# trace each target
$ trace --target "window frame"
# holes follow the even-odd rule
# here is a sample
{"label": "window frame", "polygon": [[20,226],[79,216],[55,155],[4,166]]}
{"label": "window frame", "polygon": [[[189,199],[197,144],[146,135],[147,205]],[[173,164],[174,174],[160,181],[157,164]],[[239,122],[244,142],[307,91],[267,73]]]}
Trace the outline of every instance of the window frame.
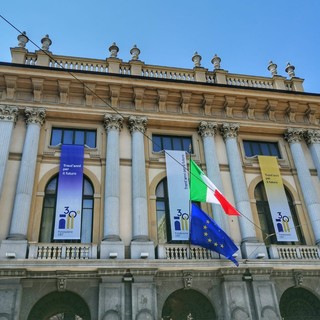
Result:
{"label": "window frame", "polygon": [[[193,154],[194,152],[193,138],[192,135],[181,135],[154,133],[152,133],[152,139],[151,137],[152,143],[152,152],[155,153],[160,153],[164,151],[165,150],[170,150],[185,151],[188,153]],[[185,149],[183,139],[187,139],[190,140],[189,143],[188,150]],[[165,144],[164,139],[168,139],[170,142],[170,149],[166,148]],[[174,146],[179,140],[180,146],[180,148],[175,148]],[[156,143],[157,148],[155,148],[155,143],[154,139],[156,138],[161,140],[160,141]],[[189,151],[189,147],[191,143],[191,152]]]}
{"label": "window frame", "polygon": [[[38,238],[39,243],[92,243],[93,239],[94,215],[94,186],[91,180],[85,175],[83,175],[82,196],[82,210],[81,215],[83,215],[84,205],[85,200],[91,200],[92,206],[91,208],[85,208],[87,209],[91,209],[91,232],[90,230],[91,237],[90,242],[82,242],[82,239],[76,240],[65,239],[63,240],[53,240],[56,214],[57,195],[59,180],[59,174],[56,174],[48,181],[45,187],[41,213],[40,226]],[[51,222],[50,241],[41,241],[42,233],[42,226],[44,222],[44,215],[47,214],[43,212],[49,207],[45,207],[45,203],[48,198],[54,199],[54,205],[51,207],[53,210],[52,216],[50,222]],[[47,193],[47,188],[56,178],[55,189],[54,193]],[[85,194],[84,188],[86,183],[89,183],[92,190],[92,195]],[[81,225],[80,237],[82,237],[83,219]]]}
{"label": "window frame", "polygon": [[[83,145],[92,149],[98,148],[97,147],[97,129],[78,128],[70,127],[52,126],[51,130],[50,141],[50,146],[52,147],[57,146],[62,144],[73,145]],[[75,143],[76,137],[77,132],[83,132],[84,134],[84,142],[83,144],[79,144]],[[60,142],[55,143],[55,141],[53,145],[54,135],[54,131],[59,131],[57,130],[62,130],[61,135]],[[64,139],[66,132],[72,132],[72,143],[64,143]],[[94,135],[94,146],[90,145],[91,144],[87,141],[89,140],[88,135],[93,133]]]}
{"label": "window frame", "polygon": [[[259,140],[243,139],[242,142],[245,157],[248,158],[252,158],[256,157],[260,155],[265,156],[274,156],[281,160],[283,160],[279,143],[279,141],[271,141]],[[252,154],[248,156],[247,151],[249,147]],[[254,149],[255,147],[259,149],[259,152],[255,153]],[[269,152],[264,152],[262,148],[267,148]],[[276,150],[275,154],[271,149],[273,146]],[[256,146],[252,145],[256,143]]]}

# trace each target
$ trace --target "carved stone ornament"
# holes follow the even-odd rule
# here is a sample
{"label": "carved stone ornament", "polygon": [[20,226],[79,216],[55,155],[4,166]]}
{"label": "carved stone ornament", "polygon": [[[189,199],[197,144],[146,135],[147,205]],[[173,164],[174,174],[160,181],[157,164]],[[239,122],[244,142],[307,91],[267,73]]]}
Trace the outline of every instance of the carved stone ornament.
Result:
{"label": "carved stone ornament", "polygon": [[115,130],[120,131],[123,127],[123,117],[119,115],[114,115],[106,114],[104,118],[104,127],[106,131],[113,130]]}
{"label": "carved stone ornament", "polygon": [[184,285],[184,289],[190,289],[192,287],[192,283],[193,279],[192,273],[188,272],[183,274]]}
{"label": "carved stone ornament", "polygon": [[221,135],[222,135],[224,139],[231,138],[237,138],[240,125],[235,123],[223,123],[221,129],[220,128]]}
{"label": "carved stone ornament", "polygon": [[142,133],[143,134],[145,133],[147,124],[147,119],[146,117],[142,117],[130,116],[128,120],[128,127],[131,133],[138,131]]}
{"label": "carved stone ornament", "polygon": [[31,108],[27,107],[25,110],[26,120],[26,124],[28,125],[32,123],[34,124],[38,124],[41,126],[42,126],[45,120],[46,114],[46,110],[43,108]]}
{"label": "carved stone ornament", "polygon": [[284,135],[285,140],[286,140],[290,143],[294,143],[301,142],[303,138],[304,134],[304,130],[302,129],[293,128],[289,128],[285,134]]}
{"label": "carved stone ornament", "polygon": [[204,138],[205,137],[211,136],[215,136],[215,135],[217,131],[218,124],[214,122],[201,121],[198,129],[198,133]]}
{"label": "carved stone ornament", "polygon": [[66,290],[67,280],[64,278],[58,278],[57,281],[57,290],[61,292]]}
{"label": "carved stone ornament", "polygon": [[320,130],[308,130],[304,133],[304,137],[307,144],[320,143]]}
{"label": "carved stone ornament", "polygon": [[302,286],[304,277],[303,278],[303,274],[300,272],[295,272],[294,274],[295,286],[298,287]]}
{"label": "carved stone ornament", "polygon": [[19,111],[17,107],[4,105],[0,105],[0,120],[5,121],[13,121],[15,124],[18,118]]}

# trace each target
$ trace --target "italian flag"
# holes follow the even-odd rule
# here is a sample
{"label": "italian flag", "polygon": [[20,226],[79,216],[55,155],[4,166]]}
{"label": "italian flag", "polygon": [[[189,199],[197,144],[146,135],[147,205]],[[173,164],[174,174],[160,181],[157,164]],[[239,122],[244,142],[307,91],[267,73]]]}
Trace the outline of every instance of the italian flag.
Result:
{"label": "italian flag", "polygon": [[190,173],[191,171],[190,180],[190,200],[193,201],[215,203],[221,205],[225,213],[229,215],[235,215],[240,216],[240,214],[209,179],[196,164],[192,159],[190,162]]}

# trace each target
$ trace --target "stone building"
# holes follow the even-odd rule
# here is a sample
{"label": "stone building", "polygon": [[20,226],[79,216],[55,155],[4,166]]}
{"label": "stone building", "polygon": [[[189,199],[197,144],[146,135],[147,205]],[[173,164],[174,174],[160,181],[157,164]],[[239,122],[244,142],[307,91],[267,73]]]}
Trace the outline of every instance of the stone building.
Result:
{"label": "stone building", "polygon": [[[25,33],[18,35],[18,46],[11,48],[12,61],[0,63],[0,319],[47,319],[134,320],[275,319],[320,319],[320,179],[320,94],[304,92],[302,79],[295,76],[294,67],[289,63],[285,69],[289,77],[278,75],[276,63],[269,63],[270,77],[233,74],[223,69],[218,55],[212,58],[213,70],[201,67],[201,56],[196,52],[192,58],[194,68],[188,69],[150,65],[140,60],[140,51],[135,45],[131,51],[131,61],[125,62],[118,57],[119,47],[114,43],[109,47],[110,55],[104,60],[62,56],[50,52],[51,39],[47,35],[41,40],[42,48],[33,52],[27,50],[28,38]],[[191,245],[186,241],[172,241],[171,235],[165,154],[165,150],[185,150],[236,208],[242,213],[240,217],[226,215],[217,204],[200,203],[201,208],[213,217],[239,247],[235,256],[239,266],[211,251]],[[60,162],[63,145],[84,145],[80,237],[76,239],[60,240],[54,237]],[[276,160],[284,191],[281,201],[287,205],[296,240],[280,241],[276,235],[270,201],[258,156],[267,156]]]}

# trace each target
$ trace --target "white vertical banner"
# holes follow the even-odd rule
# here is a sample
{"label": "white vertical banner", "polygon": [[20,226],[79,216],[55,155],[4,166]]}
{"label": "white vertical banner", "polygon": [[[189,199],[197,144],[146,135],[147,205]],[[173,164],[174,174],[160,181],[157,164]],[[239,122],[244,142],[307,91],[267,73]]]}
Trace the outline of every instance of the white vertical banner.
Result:
{"label": "white vertical banner", "polygon": [[166,150],[166,164],[168,188],[169,202],[170,220],[172,240],[189,240],[189,224],[190,220],[189,205],[189,181],[187,167],[186,151],[180,151]]}
{"label": "white vertical banner", "polygon": [[277,239],[277,241],[284,241],[282,242],[291,241],[298,241],[294,223],[291,214],[290,208],[287,199],[281,175],[278,164],[277,158],[272,156],[258,156],[258,158],[266,192],[273,223]]}

